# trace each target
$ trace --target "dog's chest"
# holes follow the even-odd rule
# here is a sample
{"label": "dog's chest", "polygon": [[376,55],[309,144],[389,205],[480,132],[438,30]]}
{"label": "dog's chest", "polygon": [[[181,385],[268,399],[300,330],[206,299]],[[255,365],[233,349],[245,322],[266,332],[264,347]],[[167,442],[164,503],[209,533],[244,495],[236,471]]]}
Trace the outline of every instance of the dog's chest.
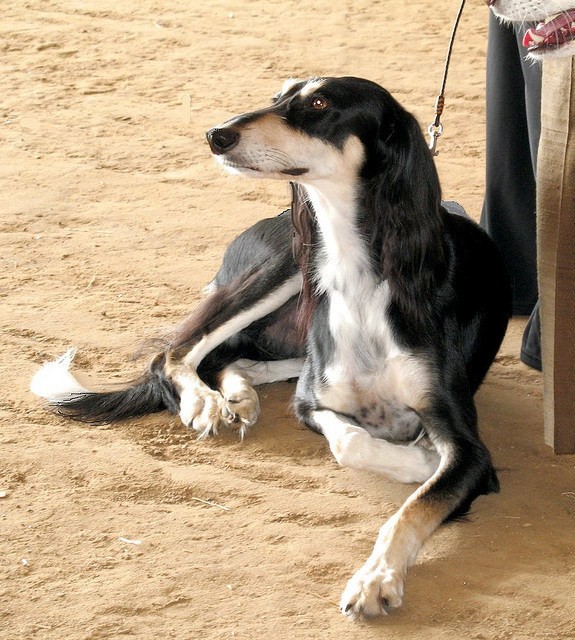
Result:
{"label": "dog's chest", "polygon": [[333,372],[333,376],[337,379],[336,371],[346,371],[348,376],[357,377],[367,373],[372,374],[383,369],[386,361],[400,352],[393,337],[389,320],[387,316],[387,308],[389,304],[389,288],[386,282],[372,283],[370,278],[357,278],[343,286],[333,288],[328,294],[328,324],[334,345],[333,354],[328,366]]}
{"label": "dog's chest", "polygon": [[376,436],[408,441],[417,435],[420,423],[417,413],[423,408],[427,394],[429,377],[426,364],[423,360],[401,348],[394,338],[387,314],[389,295],[387,283],[383,282],[376,286],[369,283],[356,282],[356,286],[350,290],[332,290],[328,295],[329,302],[328,323],[334,347],[330,357],[326,363],[317,397],[322,406],[347,415]]}

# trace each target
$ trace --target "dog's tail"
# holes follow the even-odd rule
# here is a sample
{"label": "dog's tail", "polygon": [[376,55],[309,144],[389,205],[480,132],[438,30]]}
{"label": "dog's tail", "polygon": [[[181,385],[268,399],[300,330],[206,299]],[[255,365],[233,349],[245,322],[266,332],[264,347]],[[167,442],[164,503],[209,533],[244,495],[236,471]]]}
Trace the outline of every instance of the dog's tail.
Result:
{"label": "dog's tail", "polygon": [[36,373],[31,382],[30,388],[32,392],[48,401],[49,406],[59,413],[73,419],[93,424],[103,424],[165,410],[175,413],[179,412],[179,394],[164,372],[164,354],[156,355],[146,372],[139,378],[129,383],[121,385],[116,388],[96,390],[82,384],[70,370],[76,351],[71,349],[55,361],[46,363]]}

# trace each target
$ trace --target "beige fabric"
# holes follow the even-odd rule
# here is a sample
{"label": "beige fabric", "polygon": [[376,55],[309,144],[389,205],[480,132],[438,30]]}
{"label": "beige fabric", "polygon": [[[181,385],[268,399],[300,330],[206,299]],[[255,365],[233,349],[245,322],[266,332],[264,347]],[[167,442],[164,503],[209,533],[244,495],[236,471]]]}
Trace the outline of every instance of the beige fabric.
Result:
{"label": "beige fabric", "polygon": [[545,440],[558,453],[575,452],[575,57],[545,61],[543,67],[542,112],[542,126],[538,160],[537,196],[539,285],[541,302],[542,350],[544,385],[544,406]]}

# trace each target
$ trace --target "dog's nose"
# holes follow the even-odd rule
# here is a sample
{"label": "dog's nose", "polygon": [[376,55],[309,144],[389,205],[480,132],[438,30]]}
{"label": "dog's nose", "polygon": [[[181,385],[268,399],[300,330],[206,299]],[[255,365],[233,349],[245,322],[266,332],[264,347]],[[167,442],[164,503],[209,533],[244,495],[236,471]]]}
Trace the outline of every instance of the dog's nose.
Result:
{"label": "dog's nose", "polygon": [[217,154],[222,154],[228,152],[236,146],[241,135],[233,129],[228,127],[229,128],[213,128],[207,132],[206,136],[211,149],[212,153]]}

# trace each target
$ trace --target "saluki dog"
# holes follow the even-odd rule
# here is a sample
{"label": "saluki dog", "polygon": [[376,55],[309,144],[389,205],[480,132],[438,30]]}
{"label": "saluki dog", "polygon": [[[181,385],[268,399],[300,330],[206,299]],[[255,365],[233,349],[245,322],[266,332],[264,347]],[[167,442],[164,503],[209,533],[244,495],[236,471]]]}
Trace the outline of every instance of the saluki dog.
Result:
{"label": "saluki dog", "polygon": [[87,422],[107,422],[167,409],[205,438],[229,424],[243,435],[257,420],[260,408],[254,385],[299,376],[295,396],[295,415],[310,428],[324,435],[338,464],[383,474],[402,483],[423,483],[381,528],[370,557],[348,583],[341,600],[342,612],[355,619],[383,614],[401,605],[406,573],[422,544],[442,522],[464,514],[476,496],[499,490],[489,453],[479,436],[473,396],[494,358],[502,340],[510,312],[510,293],[502,262],[487,235],[467,217],[448,213],[442,205],[436,167],[417,122],[384,88],[364,79],[345,77],[287,81],[270,106],[232,118],[206,133],[211,151],[222,167],[238,175],[289,181],[292,185],[292,210],[255,224],[232,242],[203,302],[169,339],[142,377],[120,389],[103,392],[84,388],[69,370],[71,353],[39,370],[31,387],[61,413]]}

